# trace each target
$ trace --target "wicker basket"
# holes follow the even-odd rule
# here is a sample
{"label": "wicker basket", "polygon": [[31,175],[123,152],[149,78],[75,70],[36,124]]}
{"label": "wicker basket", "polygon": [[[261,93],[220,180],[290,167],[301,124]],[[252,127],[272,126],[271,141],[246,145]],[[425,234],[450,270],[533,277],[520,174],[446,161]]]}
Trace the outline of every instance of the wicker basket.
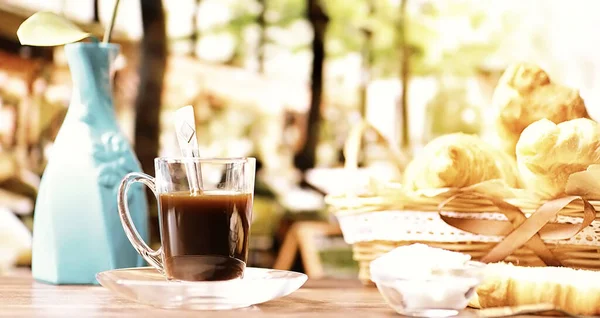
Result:
{"label": "wicker basket", "polygon": [[[340,195],[330,195],[325,199],[338,220],[346,242],[352,245],[354,258],[360,265],[359,278],[363,283],[370,284],[369,264],[374,259],[398,246],[419,243],[469,254],[476,260],[487,262],[505,261],[528,266],[562,266],[600,270],[600,212],[600,201],[587,200],[577,196],[572,196],[544,202],[535,201],[523,196],[504,199],[505,190],[489,191],[492,182],[463,189],[439,189],[432,193],[406,194],[398,183],[384,182],[373,182],[364,193],[347,193]],[[352,132],[345,147],[346,157],[346,169],[356,169],[361,136],[370,126],[363,124]],[[398,153],[381,134],[377,133],[380,141],[386,143],[397,161]]]}

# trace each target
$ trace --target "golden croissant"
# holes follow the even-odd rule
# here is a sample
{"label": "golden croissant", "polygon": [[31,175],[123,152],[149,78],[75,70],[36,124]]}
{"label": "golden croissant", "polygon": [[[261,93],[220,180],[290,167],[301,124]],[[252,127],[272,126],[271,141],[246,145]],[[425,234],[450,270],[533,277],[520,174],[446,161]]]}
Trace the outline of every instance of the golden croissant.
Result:
{"label": "golden croissant", "polygon": [[511,187],[520,187],[520,182],[514,159],[501,151],[490,146],[477,136],[460,133],[455,133],[441,136],[431,141],[423,148],[422,152],[413,159],[406,168],[404,175],[404,186],[411,190],[453,187],[464,187],[479,183],[486,180],[499,179],[503,180]]}
{"label": "golden croissant", "polygon": [[586,170],[590,165],[600,163],[600,124],[590,119],[580,118],[556,124],[546,119],[539,120],[526,128],[523,132],[516,146],[516,152],[518,168],[525,186],[541,198],[547,199],[563,196],[569,176],[573,173]]}
{"label": "golden croissant", "polygon": [[502,75],[493,94],[492,101],[493,108],[497,110],[498,114],[495,125],[501,148],[510,155],[515,155],[515,147],[521,133],[530,124],[542,118],[546,118],[554,123],[558,123],[572,119],[589,117],[584,103],[577,90],[552,82],[546,72],[536,65],[521,63],[510,66]]}
{"label": "golden croissant", "polygon": [[528,305],[548,303],[576,315],[600,315],[600,271],[580,270],[563,267],[525,267],[504,263],[489,264],[486,270],[487,276],[477,289],[474,297],[470,302],[471,306],[478,308],[490,308],[495,307]]}

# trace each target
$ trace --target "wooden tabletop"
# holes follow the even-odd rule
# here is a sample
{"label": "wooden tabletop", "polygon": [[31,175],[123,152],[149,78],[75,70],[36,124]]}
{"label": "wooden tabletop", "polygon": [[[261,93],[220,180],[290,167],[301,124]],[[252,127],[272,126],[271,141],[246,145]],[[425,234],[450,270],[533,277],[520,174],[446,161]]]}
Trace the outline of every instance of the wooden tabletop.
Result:
{"label": "wooden tabletop", "polygon": [[18,271],[0,277],[0,317],[141,317],[145,318],[156,317],[242,317],[246,318],[280,316],[289,317],[399,317],[383,300],[376,288],[363,287],[357,280],[309,280],[301,289],[286,297],[248,308],[231,311],[218,311],[214,312],[166,310],[143,305],[118,297],[105,288],[97,286],[58,286],[48,285],[34,281],[28,271]]}
{"label": "wooden tabletop", "polygon": [[[136,303],[117,296],[101,286],[54,286],[34,281],[28,270],[18,270],[0,276],[0,317],[26,317],[30,318],[49,317],[138,317],[146,318],[157,317],[237,317],[251,318],[260,317],[330,317],[352,318],[357,317],[401,317],[386,304],[376,288],[363,286],[358,280],[310,280],[299,290],[286,297],[248,308],[228,311],[189,311],[160,309]],[[475,310],[469,309],[463,313],[467,317],[476,317]]]}

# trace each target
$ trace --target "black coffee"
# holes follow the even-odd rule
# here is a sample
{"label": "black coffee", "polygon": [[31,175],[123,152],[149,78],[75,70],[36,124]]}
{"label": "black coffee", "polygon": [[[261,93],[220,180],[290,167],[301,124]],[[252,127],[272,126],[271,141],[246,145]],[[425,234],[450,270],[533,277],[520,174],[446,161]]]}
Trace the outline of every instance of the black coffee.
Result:
{"label": "black coffee", "polygon": [[200,195],[193,195],[188,192],[161,194],[159,198],[161,219],[161,233],[165,262],[166,275],[171,279],[194,281],[203,281],[226,280],[241,277],[245,268],[248,254],[249,221],[251,217],[252,205],[252,196],[248,194],[236,194],[207,191]]}

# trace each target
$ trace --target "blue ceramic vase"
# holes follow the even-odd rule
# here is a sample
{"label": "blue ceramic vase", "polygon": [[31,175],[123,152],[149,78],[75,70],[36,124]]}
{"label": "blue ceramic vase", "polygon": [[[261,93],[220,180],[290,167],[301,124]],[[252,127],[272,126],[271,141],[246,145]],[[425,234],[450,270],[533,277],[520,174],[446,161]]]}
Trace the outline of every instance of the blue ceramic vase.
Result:
{"label": "blue ceramic vase", "polygon": [[[73,94],[67,115],[54,143],[50,157],[42,178],[35,208],[33,233],[32,272],[36,280],[54,284],[96,284],[95,273],[111,269],[142,266],[143,262],[126,237],[120,221],[117,209],[117,192],[120,181],[128,172],[141,171],[139,163],[128,142],[118,126],[113,106],[112,89],[112,65],[119,52],[119,45],[94,42],[69,44],[64,47],[72,77]],[[129,191],[129,205],[133,220],[143,238],[147,239],[148,226],[146,196],[140,185]]]}

